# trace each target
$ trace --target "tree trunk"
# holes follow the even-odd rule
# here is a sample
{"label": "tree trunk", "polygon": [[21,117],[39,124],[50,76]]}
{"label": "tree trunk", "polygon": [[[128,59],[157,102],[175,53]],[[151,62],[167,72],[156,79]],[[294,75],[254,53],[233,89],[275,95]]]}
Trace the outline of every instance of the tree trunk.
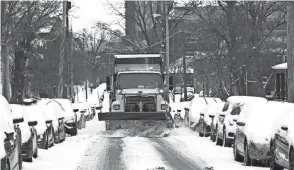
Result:
{"label": "tree trunk", "polygon": [[24,74],[26,59],[24,51],[18,50],[16,51],[15,52],[15,66],[13,79],[12,88],[12,101],[15,103],[20,103],[23,99],[23,93],[25,85],[24,84],[25,78]]}

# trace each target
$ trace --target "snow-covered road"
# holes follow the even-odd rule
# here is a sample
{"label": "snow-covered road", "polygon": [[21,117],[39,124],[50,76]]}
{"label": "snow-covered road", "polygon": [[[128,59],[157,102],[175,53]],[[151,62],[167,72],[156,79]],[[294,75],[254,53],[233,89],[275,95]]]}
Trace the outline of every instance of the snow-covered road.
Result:
{"label": "snow-covered road", "polygon": [[[184,127],[172,130],[163,129],[159,126],[143,131],[137,129],[105,131],[105,123],[98,120],[97,113],[95,118],[87,123],[86,129],[79,131],[78,135],[73,137],[67,137],[66,141],[46,150],[39,149],[39,157],[31,163],[24,163],[24,170],[115,170],[155,170],[159,169],[168,170],[203,170],[207,169],[222,170],[262,170],[270,168],[254,167],[247,167],[242,165],[242,163],[234,161],[232,148],[226,148],[217,146],[208,139],[199,137],[198,133],[189,129]],[[105,107],[102,111],[107,111]],[[105,102],[109,101],[105,98]],[[107,103],[103,104],[107,107]]]}

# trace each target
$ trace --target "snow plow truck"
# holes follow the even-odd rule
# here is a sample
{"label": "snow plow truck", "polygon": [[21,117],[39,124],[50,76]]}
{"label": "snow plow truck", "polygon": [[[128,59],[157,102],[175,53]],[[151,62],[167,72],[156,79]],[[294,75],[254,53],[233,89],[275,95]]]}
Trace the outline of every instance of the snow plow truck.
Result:
{"label": "snow plow truck", "polygon": [[169,100],[169,90],[173,89],[172,83],[173,81],[172,77],[169,77],[169,85],[167,90],[165,87],[165,76],[163,73],[163,59],[161,54],[130,54],[126,55],[114,55],[114,64],[115,70],[113,75],[109,75],[106,79],[107,89],[109,93],[109,112],[99,112],[98,117],[99,121],[105,121],[106,126],[106,130],[126,129],[134,127],[148,127],[160,124],[168,128],[173,128],[173,121],[170,113]]}

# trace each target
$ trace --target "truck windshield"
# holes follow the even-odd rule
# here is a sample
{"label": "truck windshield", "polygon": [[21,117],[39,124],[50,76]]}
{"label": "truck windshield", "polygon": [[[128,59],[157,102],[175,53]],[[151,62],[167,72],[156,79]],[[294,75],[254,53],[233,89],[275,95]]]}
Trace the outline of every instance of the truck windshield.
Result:
{"label": "truck windshield", "polygon": [[162,77],[160,74],[154,73],[128,73],[124,74],[119,74],[118,79],[118,87],[121,89],[140,88],[152,89],[157,88],[162,88]]}

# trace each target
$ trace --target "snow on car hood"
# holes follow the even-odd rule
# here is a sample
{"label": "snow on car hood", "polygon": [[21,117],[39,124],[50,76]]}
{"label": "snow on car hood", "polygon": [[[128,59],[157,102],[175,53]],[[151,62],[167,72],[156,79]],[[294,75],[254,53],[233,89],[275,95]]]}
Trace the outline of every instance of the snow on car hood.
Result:
{"label": "snow on car hood", "polygon": [[47,116],[45,112],[43,107],[42,107],[37,104],[35,104],[28,106],[24,106],[27,111],[29,119],[28,121],[37,121],[37,125],[35,127],[38,135],[40,135],[44,133],[47,127],[45,122],[47,121],[45,120],[50,120]]}
{"label": "snow on car hood", "polygon": [[4,133],[5,132],[9,133],[14,132],[13,118],[12,115],[10,106],[6,99],[6,98],[1,95],[0,96],[0,106],[1,110],[0,115],[0,133]]}
{"label": "snow on car hood", "polygon": [[65,111],[63,112],[65,120],[68,120],[73,118],[74,116],[75,118],[75,113],[73,111],[73,107],[70,101],[71,100],[65,99],[54,99],[61,104]]}
{"label": "snow on car hood", "polygon": [[250,116],[246,121],[245,132],[248,137],[248,139],[253,141],[257,143],[268,143],[275,130],[280,119],[284,117],[283,115],[287,113],[289,105],[285,104],[287,103],[270,101],[258,107],[259,108],[254,109],[254,113],[250,115]]}
{"label": "snow on car hood", "polygon": [[30,128],[28,124],[28,119],[29,119],[27,114],[26,111],[27,111],[23,106],[19,105],[12,104],[10,105],[13,113],[14,117],[19,118],[23,118],[24,120],[23,122],[19,124],[20,130],[21,128],[21,133],[22,141],[23,143],[27,142],[30,138],[31,134]]}
{"label": "snow on car hood", "polygon": [[123,94],[138,94],[139,91],[142,91],[143,94],[159,94],[159,89],[141,89],[137,88],[135,89],[124,89],[120,92]]}

